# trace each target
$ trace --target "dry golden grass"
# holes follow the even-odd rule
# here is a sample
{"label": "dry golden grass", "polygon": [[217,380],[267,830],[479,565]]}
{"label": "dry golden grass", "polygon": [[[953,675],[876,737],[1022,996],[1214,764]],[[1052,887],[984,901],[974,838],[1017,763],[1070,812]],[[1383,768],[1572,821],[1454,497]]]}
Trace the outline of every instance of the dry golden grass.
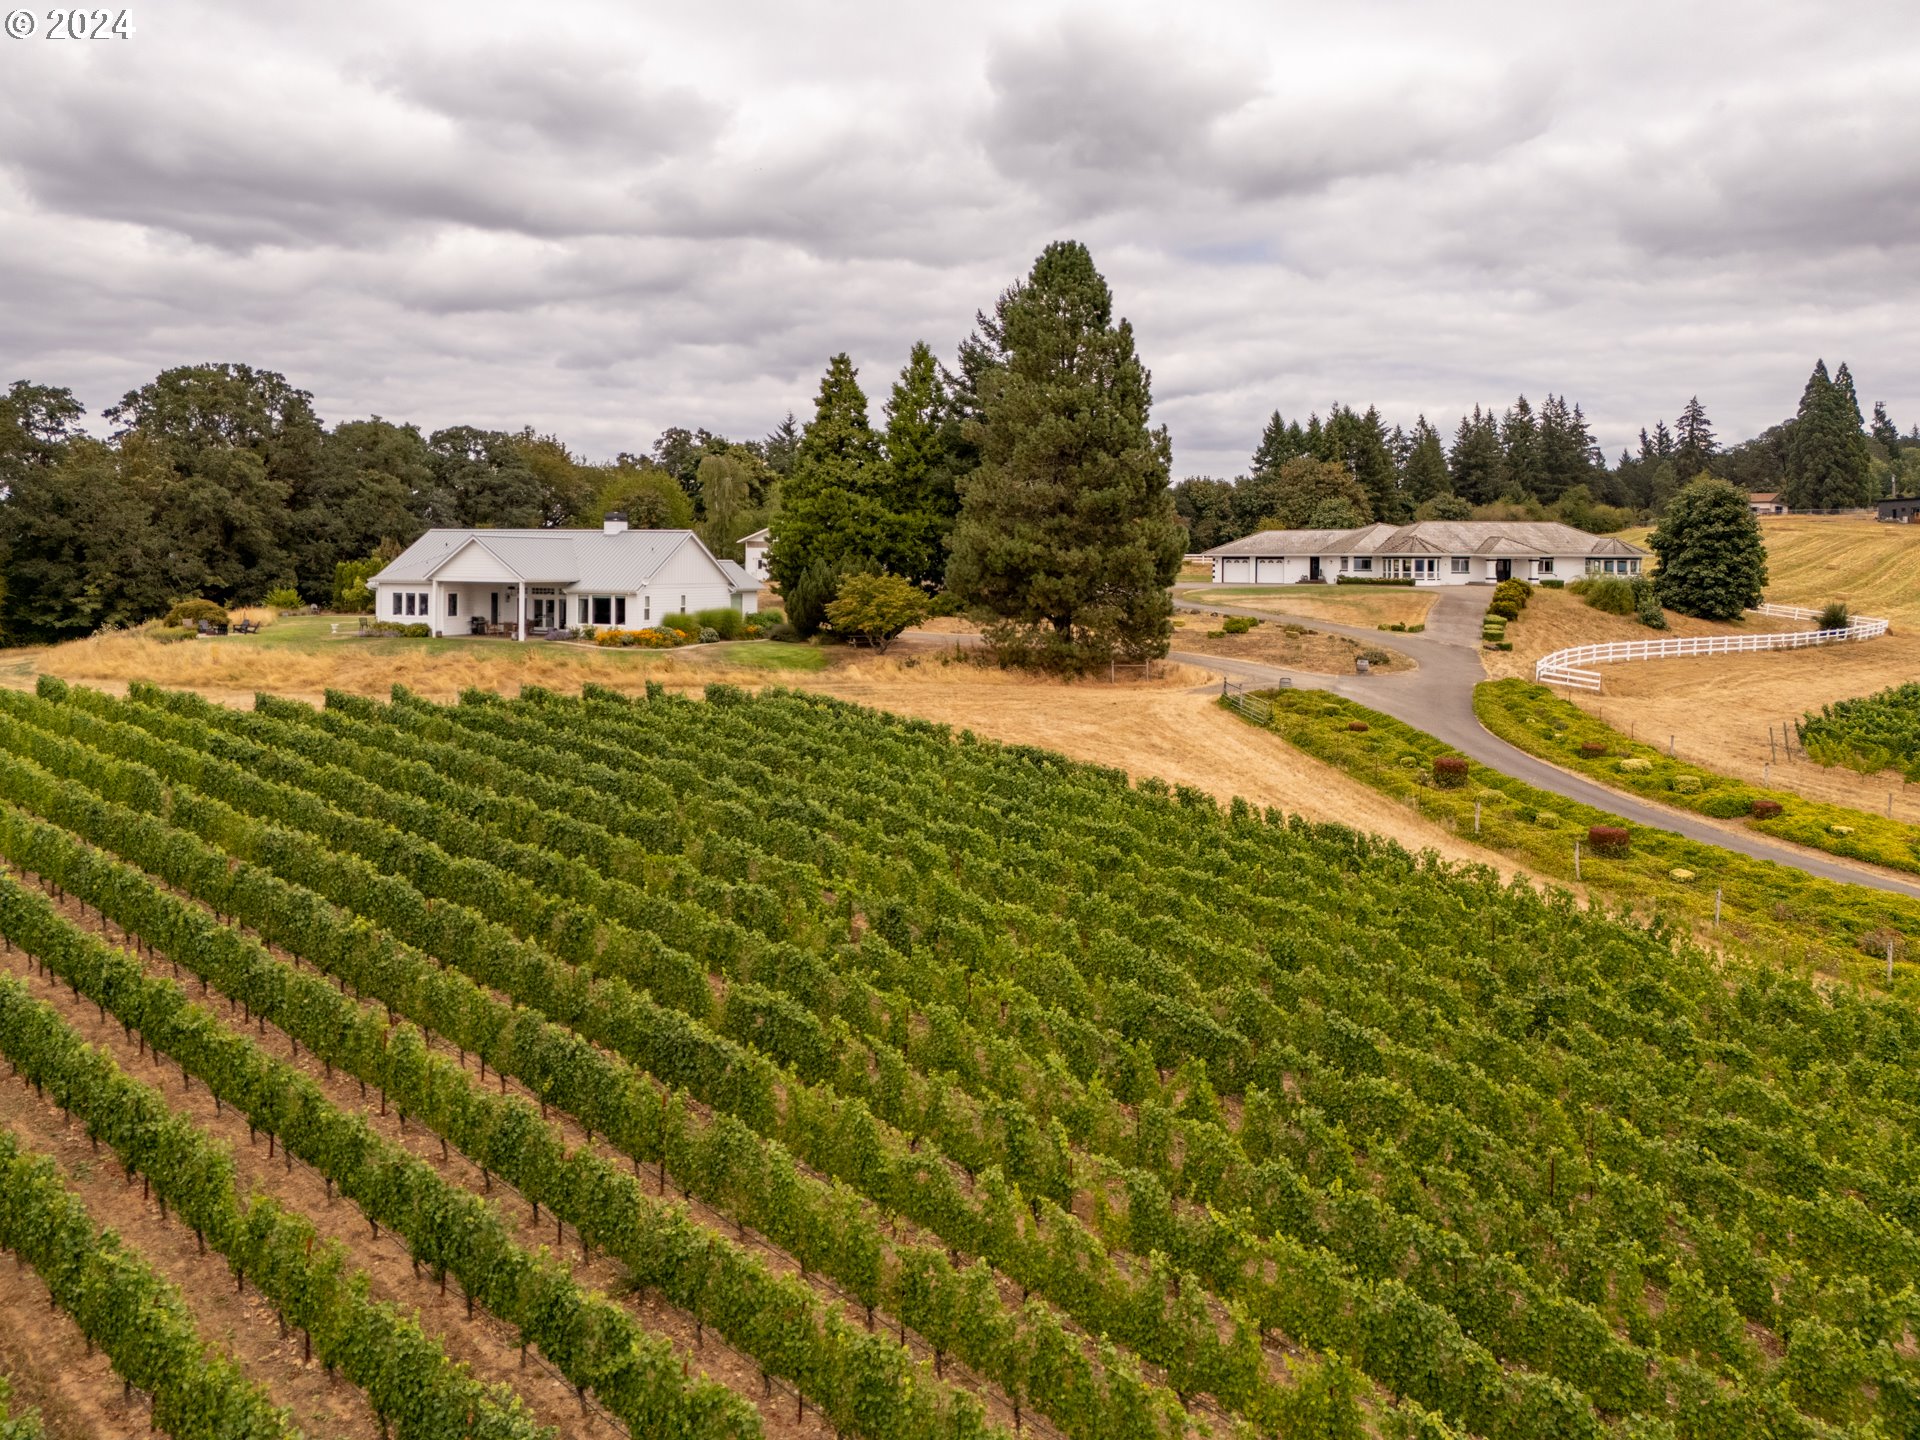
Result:
{"label": "dry golden grass", "polygon": [[[1759,525],[1768,556],[1767,600],[1777,603],[1816,608],[1834,600],[1844,601],[1854,611],[1920,626],[1920,526],[1887,524],[1855,517],[1787,516],[1763,518]],[[1644,547],[1649,530],[1622,532],[1622,537]]]}
{"label": "dry golden grass", "polygon": [[1790,790],[1815,799],[1884,814],[1892,791],[1894,817],[1920,823],[1920,788],[1907,785],[1896,773],[1870,777],[1797,759],[1790,763],[1768,741],[1768,734],[1833,701],[1882,689],[1920,676],[1920,637],[1895,632],[1883,638],[1804,650],[1641,662],[1605,667],[1606,694],[1566,692],[1576,703],[1636,738],[1665,747],[1671,735],[1676,755],[1720,772]]}
{"label": "dry golden grass", "polygon": [[[1532,677],[1536,660],[1549,653],[1570,646],[1682,636],[1747,634],[1806,627],[1790,621],[1778,621],[1755,616],[1738,623],[1712,622],[1665,611],[1670,629],[1655,632],[1631,616],[1619,616],[1593,609],[1577,596],[1563,590],[1537,589],[1519,619],[1509,624],[1505,634],[1515,647],[1511,652],[1483,652],[1483,662],[1489,678]],[[1610,691],[1615,688],[1616,677],[1644,662],[1630,662],[1604,667],[1605,683]]]}
{"label": "dry golden grass", "polygon": [[316,700],[327,688],[383,697],[397,681],[432,699],[451,699],[468,686],[514,693],[524,683],[572,691],[589,681],[636,692],[650,679],[677,686],[698,686],[718,679],[758,685],[770,678],[765,670],[732,670],[723,664],[654,653],[501,642],[435,650],[350,640],[310,649],[228,644],[219,639],[163,643],[134,632],[121,632],[8,656],[0,681],[29,686],[37,672],[116,691],[135,681],[197,691],[223,703],[248,703],[256,691]]}
{"label": "dry golden grass", "polygon": [[1313,585],[1278,586],[1210,586],[1185,592],[1183,598],[1202,604],[1213,604],[1362,627],[1396,623],[1424,623],[1436,598],[1436,591],[1408,587]]}
{"label": "dry golden grass", "polygon": [[1347,637],[1307,629],[1305,634],[1289,634],[1287,627],[1277,621],[1263,621],[1247,633],[1209,636],[1220,624],[1214,617],[1178,611],[1174,618],[1174,649],[1270,664],[1288,669],[1325,674],[1352,674],[1355,669],[1355,659],[1364,652],[1387,655],[1387,662],[1372,661],[1374,672],[1401,672],[1416,668],[1415,662],[1401,651],[1385,646],[1375,647]]}

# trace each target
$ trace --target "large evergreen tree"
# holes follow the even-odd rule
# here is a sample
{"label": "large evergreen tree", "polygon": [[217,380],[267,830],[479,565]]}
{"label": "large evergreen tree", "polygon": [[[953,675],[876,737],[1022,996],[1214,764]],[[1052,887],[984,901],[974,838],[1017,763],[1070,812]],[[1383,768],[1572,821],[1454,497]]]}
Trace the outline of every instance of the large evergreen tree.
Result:
{"label": "large evergreen tree", "polygon": [[1869,498],[1870,455],[1850,374],[1844,364],[1830,380],[1823,361],[1818,361],[1805,387],[1793,425],[1787,464],[1786,496],[1793,509],[1842,509],[1865,505]]}
{"label": "large evergreen tree", "polygon": [[888,513],[888,535],[884,550],[877,558],[882,568],[930,591],[941,585],[947,561],[946,545],[958,510],[957,482],[961,463],[960,422],[940,367],[929,344],[916,342],[887,403],[884,442],[885,465],[880,503]]}
{"label": "large evergreen tree", "polygon": [[1280,411],[1274,410],[1265,426],[1259,443],[1252,455],[1252,470],[1255,475],[1274,474],[1289,460],[1310,451],[1305,432],[1297,420],[1290,423],[1284,421]]}
{"label": "large evergreen tree", "polygon": [[824,618],[824,607],[832,598],[832,577],[855,570],[878,569],[886,541],[886,526],[877,494],[884,484],[884,464],[879,439],[869,421],[867,400],[848,355],[833,355],[821,380],[813,418],[805,425],[792,469],[783,486],[782,507],[773,531],[768,557],[770,577],[789,601],[803,584],[809,597],[824,587],[825,593],[793,620],[802,631]]}
{"label": "large evergreen tree", "polygon": [[1508,410],[1500,425],[1500,436],[1504,465],[1504,477],[1498,498],[1523,501],[1540,494],[1541,480],[1540,435],[1537,417],[1527,397],[1522,393]]}
{"label": "large evergreen tree", "polygon": [[1471,417],[1463,417],[1457,430],[1448,458],[1454,493],[1471,504],[1487,504],[1500,497],[1505,487],[1505,459],[1497,422],[1492,412],[1484,412],[1476,405]]}
{"label": "large evergreen tree", "polygon": [[1403,472],[1402,490],[1416,505],[1452,492],[1452,480],[1448,472],[1445,454],[1439,434],[1422,412],[1417,418]]}
{"label": "large evergreen tree", "polygon": [[1538,473],[1534,493],[1540,500],[1553,502],[1574,487],[1588,485],[1593,477],[1594,465],[1592,436],[1579,405],[1569,406],[1565,398],[1548,393],[1539,413],[1538,448]]}
{"label": "large evergreen tree", "polygon": [[1706,471],[1717,453],[1717,444],[1712,426],[1699,398],[1695,394],[1682,410],[1676,424],[1676,441],[1673,458],[1676,473],[1683,484]]}
{"label": "large evergreen tree", "polygon": [[1150,375],[1137,357],[1130,323],[1114,319],[1111,293],[1085,246],[1069,241],[1048,245],[1027,277],[1000,296],[989,332],[996,362],[981,378],[977,427],[982,463],[961,482],[961,511],[954,531],[949,583],[962,600],[996,616],[988,635],[998,649],[1015,659],[1081,669],[1115,658],[1135,659],[1165,654],[1171,632],[1169,587],[1177,575],[1185,537],[1168,488],[1170,445],[1164,430],[1150,429]]}
{"label": "large evergreen tree", "polygon": [[1386,430],[1377,409],[1371,406],[1363,415],[1343,405],[1335,405],[1324,432],[1325,459],[1344,466],[1367,496],[1366,512],[1383,521],[1398,523],[1410,515],[1412,506],[1406,503],[1398,488],[1398,476],[1387,442]]}
{"label": "large evergreen tree", "polygon": [[1674,495],[1648,544],[1658,558],[1655,582],[1661,605],[1681,613],[1714,620],[1734,620],[1761,603],[1767,578],[1766,552],[1757,523],[1744,494],[1722,480],[1705,477],[1686,485]]}

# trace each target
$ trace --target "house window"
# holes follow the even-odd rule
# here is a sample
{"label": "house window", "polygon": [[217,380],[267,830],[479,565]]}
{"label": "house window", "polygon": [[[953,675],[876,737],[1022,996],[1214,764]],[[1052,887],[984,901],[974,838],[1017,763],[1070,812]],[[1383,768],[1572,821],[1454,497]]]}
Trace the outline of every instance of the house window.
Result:
{"label": "house window", "polygon": [[1631,559],[1626,562],[1630,573],[1634,574],[1638,574],[1640,569],[1640,562],[1638,558]]}
{"label": "house window", "polygon": [[1414,562],[1414,573],[1416,579],[1434,579],[1437,575],[1437,558],[1417,558]]}
{"label": "house window", "polygon": [[687,598],[685,594],[680,595],[679,612],[683,614],[687,613]]}
{"label": "house window", "polygon": [[452,617],[457,617],[459,613],[459,598],[457,592],[448,592],[447,599],[447,616]]}
{"label": "house window", "polygon": [[616,596],[613,601],[614,611],[614,621],[616,625],[624,626],[626,622],[626,596]]}
{"label": "house window", "polygon": [[650,622],[650,594],[642,595],[642,619],[643,623]]}
{"label": "house window", "polygon": [[403,596],[402,592],[392,592],[392,613],[397,617],[403,613]]}
{"label": "house window", "polygon": [[604,596],[594,596],[591,601],[592,609],[592,623],[596,625],[606,625],[611,623],[612,615],[612,605],[610,597]]}
{"label": "house window", "polygon": [[412,617],[415,613],[416,596],[414,592],[407,592],[405,596],[405,614]]}
{"label": "house window", "polygon": [[1466,575],[1470,573],[1470,561],[1469,557],[1456,556],[1451,558],[1451,573],[1455,575]]}
{"label": "house window", "polygon": [[430,615],[430,595],[425,592],[418,592],[416,596],[417,602],[417,613],[423,617]]}
{"label": "house window", "polygon": [[1540,557],[1537,562],[1537,573],[1544,576],[1550,576],[1554,574],[1554,561],[1552,557]]}
{"label": "house window", "polygon": [[1372,557],[1368,556],[1355,557],[1354,564],[1354,569],[1359,572],[1372,573]]}

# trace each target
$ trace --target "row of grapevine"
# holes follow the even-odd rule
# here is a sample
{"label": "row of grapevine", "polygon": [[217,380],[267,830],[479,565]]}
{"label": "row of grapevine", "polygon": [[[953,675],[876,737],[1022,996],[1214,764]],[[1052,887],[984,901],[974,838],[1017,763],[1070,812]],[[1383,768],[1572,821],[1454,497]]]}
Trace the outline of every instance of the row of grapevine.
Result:
{"label": "row of grapevine", "polygon": [[637,1434],[673,1426],[690,1435],[734,1436],[758,1434],[758,1416],[736,1394],[707,1380],[688,1381],[670,1344],[643,1332],[629,1315],[602,1296],[582,1291],[563,1266],[519,1246],[491,1205],[446,1181],[429,1166],[375,1135],[362,1118],[345,1115],[307,1077],[261,1050],[249,1037],[231,1032],[171,980],[148,975],[133,958],[70,925],[42,896],[0,876],[0,933],[164,1053],[352,1198],[375,1225],[385,1224],[405,1239],[417,1262],[456,1277],[469,1296],[517,1329],[581,1390],[589,1390]]}
{"label": "row of grapevine", "polygon": [[412,1317],[368,1299],[366,1277],[350,1269],[341,1246],[319,1242],[312,1224],[261,1196],[243,1203],[235,1190],[231,1158],[190,1121],[173,1111],[153,1088],[126,1076],[110,1057],[88,1046],[52,1008],[35,999],[17,978],[0,975],[0,1051],[24,1080],[47,1093],[117,1154],[130,1176],[141,1175],[161,1201],[273,1304],[289,1325],[305,1333],[315,1356],[364,1390],[376,1414],[393,1424],[400,1440],[512,1439],[542,1436],[511,1391],[483,1387],[454,1365]]}
{"label": "row of grapevine", "polygon": [[105,1354],[123,1380],[153,1396],[153,1422],[180,1440],[248,1440],[299,1435],[290,1418],[222,1352],[211,1353],[179,1291],[109,1231],[97,1230],[83,1202],[66,1187],[52,1158],[21,1150],[11,1132],[0,1127],[0,1244],[30,1265],[47,1286],[51,1298]]}
{"label": "row of grapevine", "polygon": [[[1478,1358],[1471,1344],[1450,1354],[1444,1342],[1404,1361],[1394,1358],[1408,1353],[1399,1338],[1430,1326],[1431,1307],[1398,1293],[1390,1282],[1382,1295],[1372,1296],[1294,1245],[1278,1241],[1258,1248],[1269,1277],[1256,1293],[1264,1308],[1259,1326],[1324,1332],[1341,1348],[1373,1354],[1398,1384],[1422,1400],[1445,1403],[1450,1394],[1468,1397],[1485,1392],[1486,1380],[1471,1379],[1476,1372],[1522,1403],[1504,1403],[1500,1411],[1530,1426],[1567,1408],[1548,1383],[1523,1375],[1503,1381],[1490,1359]],[[1207,1390],[1243,1407],[1261,1391],[1247,1389],[1249,1376],[1257,1383],[1257,1334],[1247,1320],[1240,1321],[1240,1336],[1214,1360],[1207,1354],[1215,1345],[1202,1291],[1157,1280],[1149,1267],[1146,1288],[1122,1281],[1099,1311],[1089,1312],[1083,1300],[1075,1315],[1125,1339],[1155,1359],[1167,1354],[1191,1376],[1190,1388]],[[1007,1266],[1022,1282],[1052,1294],[1044,1276],[1075,1277],[1066,1293],[1087,1288],[1078,1275],[1085,1249],[1073,1241],[1079,1225],[1059,1210],[1047,1211],[1050,1247],[1017,1244],[1018,1225],[1009,1218],[987,1227],[988,1237],[1003,1236],[993,1257],[1027,1261]],[[555,1012],[547,996],[529,995],[533,1002],[575,1024],[587,1024],[607,1007],[602,1003],[584,1003]],[[986,1192],[995,1210],[1018,1210],[1023,1198],[1011,1190]],[[917,1220],[947,1216],[950,1239],[954,1194],[937,1208],[921,1207]],[[919,1171],[913,1178],[922,1190],[928,1175],[922,1157],[900,1156],[900,1168]],[[841,1142],[830,1110],[812,1128],[830,1143]],[[1166,1328],[1170,1322],[1200,1341],[1197,1354],[1188,1342],[1174,1343]],[[1357,1295],[1365,1313],[1380,1315],[1372,1329],[1350,1317]],[[1109,1221],[1116,1238],[1124,1238],[1124,1216]],[[1284,1402],[1284,1394],[1275,1392],[1270,1407]],[[452,907],[436,907],[434,914],[443,918]],[[1151,1309],[1143,1312],[1139,1301],[1151,1297]],[[980,1248],[978,1225],[970,1238]]]}
{"label": "row of grapevine", "polygon": [[[244,867],[229,873],[223,858],[152,821],[109,806],[87,819],[81,806],[52,806],[83,833],[114,834],[118,844],[171,882],[193,890],[196,876],[219,884],[205,897],[306,957],[478,1053],[502,1072],[525,1075],[542,1096],[597,1128],[639,1161],[671,1160],[676,1176],[791,1248],[804,1262],[836,1275],[868,1303],[884,1306],[1057,1421],[1068,1434],[1128,1433],[1122,1422],[1153,1425],[1155,1412],[1173,1400],[1154,1401],[1114,1356],[1096,1373],[1042,1307],[1007,1317],[993,1291],[956,1269],[937,1246],[887,1244],[877,1218],[861,1213],[850,1190],[814,1181],[795,1168],[783,1149],[733,1121],[701,1126],[672,1096],[641,1086],[620,1062],[573,1044],[533,1011],[509,1011],[461,977],[325,915],[281,883]],[[0,853],[93,903],[132,932],[213,975],[220,988],[282,1024],[300,1009],[289,989],[299,987],[264,952],[151,886],[142,876],[88,855],[60,829],[0,810]],[[335,992],[322,985],[309,1002],[321,1013],[300,1016],[297,1034],[348,1033],[328,1016]],[[280,934],[281,916],[303,919]]]}

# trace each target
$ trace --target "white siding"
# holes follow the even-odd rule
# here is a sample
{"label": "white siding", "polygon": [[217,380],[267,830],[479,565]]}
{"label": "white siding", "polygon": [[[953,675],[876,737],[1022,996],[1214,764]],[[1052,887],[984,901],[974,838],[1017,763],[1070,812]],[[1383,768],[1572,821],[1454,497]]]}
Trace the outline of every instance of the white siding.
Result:
{"label": "white siding", "polygon": [[479,541],[471,540],[435,571],[434,578],[442,581],[453,582],[467,581],[511,583],[512,578],[497,559],[485,550]]}

